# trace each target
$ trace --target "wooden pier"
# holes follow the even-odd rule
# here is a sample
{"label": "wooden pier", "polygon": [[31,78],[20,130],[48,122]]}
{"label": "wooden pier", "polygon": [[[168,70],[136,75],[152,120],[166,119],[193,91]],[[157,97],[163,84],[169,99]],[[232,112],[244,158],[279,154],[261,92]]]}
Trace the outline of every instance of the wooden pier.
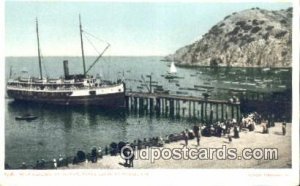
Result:
{"label": "wooden pier", "polygon": [[130,92],[126,92],[126,107],[131,111],[137,112],[142,114],[147,113],[151,114],[155,113],[159,115],[162,114],[169,116],[196,118],[206,122],[211,123],[215,121],[230,119],[235,119],[240,120],[241,115],[240,110],[240,102],[235,102],[227,100],[216,100],[205,98],[196,97],[188,96],[183,96],[164,94],[152,93]]}
{"label": "wooden pier", "polygon": [[236,96],[240,99],[241,104],[240,105],[241,110],[239,111],[242,113],[247,113],[255,111],[259,113],[266,118],[268,118],[272,115],[274,115],[275,119],[278,121],[284,121],[291,122],[292,116],[292,91],[291,89],[287,89],[282,91],[264,92],[253,91],[249,90],[245,91],[235,91],[234,94]]}

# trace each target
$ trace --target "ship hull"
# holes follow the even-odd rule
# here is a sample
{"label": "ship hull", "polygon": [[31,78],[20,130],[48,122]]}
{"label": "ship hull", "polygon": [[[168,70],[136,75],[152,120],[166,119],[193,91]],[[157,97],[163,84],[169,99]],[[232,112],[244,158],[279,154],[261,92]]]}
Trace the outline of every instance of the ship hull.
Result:
{"label": "ship hull", "polygon": [[57,90],[47,90],[29,89],[25,89],[13,87],[7,87],[7,95],[12,98],[16,101],[21,102],[33,102],[46,104],[67,105],[94,105],[113,108],[123,107],[125,102],[125,84],[120,84],[118,85],[111,86],[92,88],[94,89],[87,89],[61,90],[63,91]]}
{"label": "ship hull", "polygon": [[124,92],[119,93],[115,93],[103,95],[87,96],[70,97],[66,96],[59,97],[53,96],[42,96],[44,97],[37,95],[26,95],[26,93],[21,91],[17,92],[18,91],[7,91],[8,96],[14,99],[15,101],[20,102],[31,102],[47,104],[66,105],[94,105],[113,108],[119,107],[123,107],[124,106],[125,96]]}

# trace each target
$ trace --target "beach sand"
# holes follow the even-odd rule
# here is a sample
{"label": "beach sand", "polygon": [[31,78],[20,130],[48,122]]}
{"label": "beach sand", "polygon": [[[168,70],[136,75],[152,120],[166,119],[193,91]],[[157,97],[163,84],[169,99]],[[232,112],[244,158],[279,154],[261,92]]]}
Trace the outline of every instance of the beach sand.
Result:
{"label": "beach sand", "polygon": [[[247,130],[240,132],[240,138],[238,139],[233,138],[232,142],[230,144],[227,137],[201,137],[200,147],[197,146],[196,139],[188,140],[188,148],[221,148],[225,145],[228,148],[236,148],[238,156],[242,154],[242,149],[249,148],[253,150],[257,148],[274,148],[278,149],[278,160],[267,160],[261,159],[257,160],[253,158],[249,160],[244,159],[228,160],[230,159],[221,160],[217,160],[215,155],[212,160],[203,160],[198,159],[194,160],[186,160],[182,159],[178,160],[171,159],[169,160],[159,159],[152,163],[148,160],[141,160],[143,159],[134,160],[134,169],[152,169],[161,168],[174,169],[197,168],[213,169],[218,168],[291,168],[292,157],[291,148],[291,123],[287,124],[286,131],[287,131],[285,136],[282,135],[282,127],[281,123],[276,123],[274,127],[269,128],[269,134],[261,134],[262,128],[259,124],[256,126],[255,131],[250,132]],[[61,167],[58,169],[133,169],[122,166],[125,161],[119,156],[121,155],[113,156],[108,155],[103,157],[103,159],[98,159],[98,163],[82,163],[75,165],[70,165],[67,167]],[[181,148],[184,146],[184,140],[181,141],[165,144],[163,148],[170,148],[168,149]]]}

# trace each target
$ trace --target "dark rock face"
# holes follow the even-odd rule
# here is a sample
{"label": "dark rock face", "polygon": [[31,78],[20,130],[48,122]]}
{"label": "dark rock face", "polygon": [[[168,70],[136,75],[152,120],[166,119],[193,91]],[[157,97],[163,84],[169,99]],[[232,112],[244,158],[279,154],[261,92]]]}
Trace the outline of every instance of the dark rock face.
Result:
{"label": "dark rock face", "polygon": [[173,54],[165,58],[169,60],[174,58],[178,65],[211,66],[209,65],[217,66],[260,67],[291,67],[292,59],[292,7],[285,10],[273,11],[265,10],[257,8],[251,8],[253,9],[246,10],[226,16],[225,18],[210,29],[207,33],[203,35],[201,39],[190,45],[188,45],[179,49]]}

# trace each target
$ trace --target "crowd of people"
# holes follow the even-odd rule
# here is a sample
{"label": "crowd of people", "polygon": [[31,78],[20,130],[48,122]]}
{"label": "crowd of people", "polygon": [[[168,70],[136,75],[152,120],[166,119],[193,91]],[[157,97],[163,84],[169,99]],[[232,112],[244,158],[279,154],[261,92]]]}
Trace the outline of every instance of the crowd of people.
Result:
{"label": "crowd of people", "polygon": [[[193,131],[187,129],[182,132],[182,138],[187,146],[188,144],[188,139],[196,138],[197,144],[199,147],[201,135],[208,137],[213,136],[221,137],[223,136],[227,136],[230,144],[232,142],[232,138],[236,139],[240,138],[240,132],[243,130],[254,131],[258,123],[262,126],[262,134],[269,134],[269,128],[275,126],[275,115],[268,115],[266,119],[256,112],[254,112],[247,115],[243,116],[239,122],[235,119],[229,119],[222,121],[218,121],[214,123],[208,124],[206,123],[193,126]],[[286,122],[284,121],[282,125],[282,134],[286,136]]]}
{"label": "crowd of people", "polygon": [[[264,119],[258,113],[254,112],[245,116],[239,121],[235,119],[229,119],[224,121],[220,121],[210,124],[202,123],[193,126],[191,130],[187,129],[179,133],[171,134],[164,137],[159,137],[145,138],[142,140],[139,139],[135,140],[131,143],[124,142],[122,141],[118,143],[112,142],[109,146],[105,146],[104,152],[101,147],[93,147],[90,153],[86,153],[82,151],[78,151],[74,157],[64,157],[61,155],[56,159],[55,157],[52,161],[38,160],[35,165],[26,165],[25,161],[18,169],[55,169],[59,167],[67,166],[70,164],[77,164],[83,162],[90,162],[95,163],[105,155],[109,155],[113,156],[117,155],[121,153],[121,149],[126,145],[130,146],[134,150],[140,150],[149,147],[163,147],[165,143],[169,143],[184,140],[184,145],[188,147],[188,141],[191,139],[196,139],[197,146],[200,146],[201,135],[208,137],[212,136],[223,137],[221,136],[227,137],[230,143],[232,142],[232,138],[238,139],[242,130],[254,131],[257,124],[261,124],[262,128],[262,134],[269,134],[269,128],[275,126],[273,117],[268,117],[268,120]],[[127,167],[133,167],[134,154],[130,155],[134,152],[125,151],[123,155],[130,158],[126,159],[124,166]],[[282,122],[282,134],[286,136],[286,122]],[[11,167],[7,164],[5,164],[5,169],[11,169]]]}

